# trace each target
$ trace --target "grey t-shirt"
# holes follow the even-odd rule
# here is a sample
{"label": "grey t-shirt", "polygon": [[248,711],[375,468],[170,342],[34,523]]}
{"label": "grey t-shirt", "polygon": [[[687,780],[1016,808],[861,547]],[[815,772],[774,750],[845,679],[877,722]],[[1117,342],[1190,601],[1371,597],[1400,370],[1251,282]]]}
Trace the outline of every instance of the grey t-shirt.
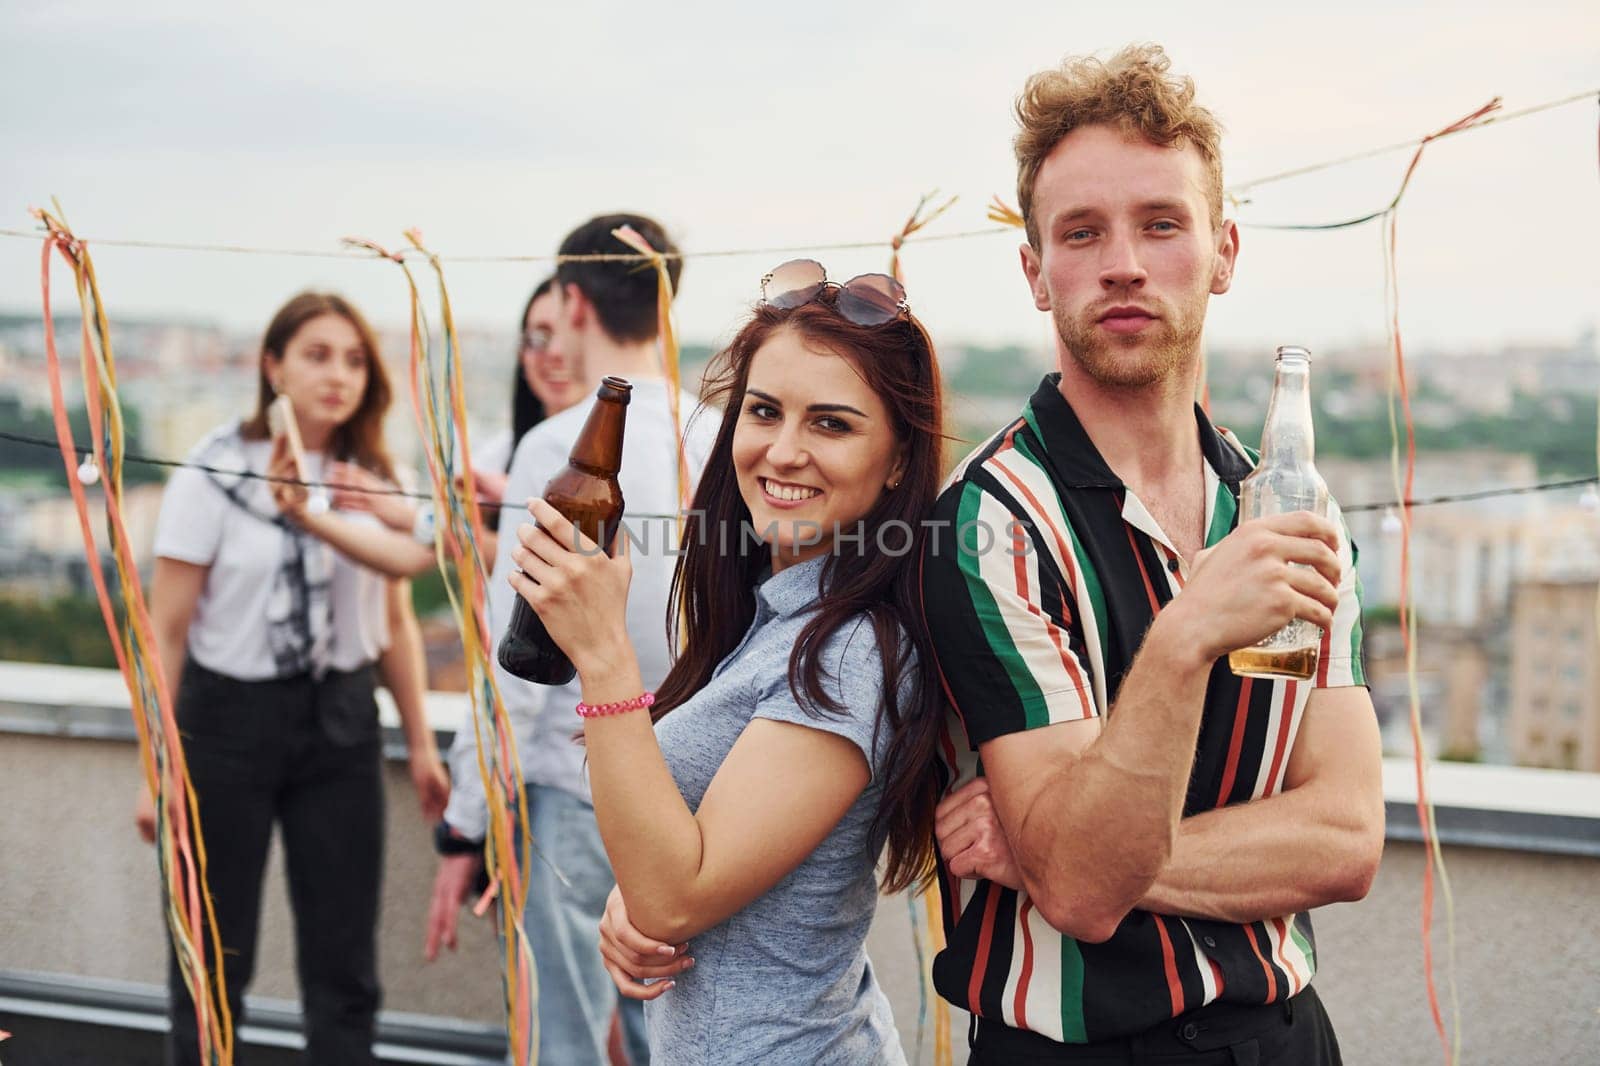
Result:
{"label": "grey t-shirt", "polygon": [[817,597],[823,558],[791,566],[759,585],[755,619],[741,644],[722,662],[707,687],[661,720],[656,732],[670,770],[691,810],[697,810],[713,777],[748,724],[759,717],[837,733],[855,743],[867,757],[873,778],[839,823],[803,862],[768,892],[724,922],[692,938],[695,967],[676,978],[676,987],[646,1005],[652,1060],[658,1066],[716,1063],[765,1064],[905,1064],[904,1053],[887,1003],[863,947],[876,905],[875,859],[867,838],[879,792],[883,737],[873,749],[883,670],[872,627],[866,619],[847,622],[824,644],[821,659],[825,689],[843,704],[841,712],[814,717],[799,706],[787,679],[789,655]]}

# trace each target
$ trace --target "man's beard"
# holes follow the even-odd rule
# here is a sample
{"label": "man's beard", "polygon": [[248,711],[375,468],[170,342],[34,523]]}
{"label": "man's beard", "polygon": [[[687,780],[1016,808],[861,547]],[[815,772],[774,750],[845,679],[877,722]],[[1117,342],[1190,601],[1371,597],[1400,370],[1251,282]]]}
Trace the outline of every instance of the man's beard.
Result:
{"label": "man's beard", "polygon": [[1137,335],[1123,337],[1103,332],[1094,317],[1083,321],[1073,317],[1066,309],[1058,307],[1052,312],[1058,335],[1074,362],[1096,383],[1110,388],[1125,389],[1145,388],[1165,381],[1182,368],[1198,348],[1203,315],[1173,315],[1171,310]]}

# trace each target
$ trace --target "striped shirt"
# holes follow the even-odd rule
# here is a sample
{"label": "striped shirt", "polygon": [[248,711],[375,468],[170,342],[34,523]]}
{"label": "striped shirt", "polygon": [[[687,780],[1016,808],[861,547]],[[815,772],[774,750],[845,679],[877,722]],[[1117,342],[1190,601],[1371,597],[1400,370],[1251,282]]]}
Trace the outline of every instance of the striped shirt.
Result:
{"label": "striped shirt", "polygon": [[[1181,590],[1189,570],[1149,511],[1106,465],[1050,374],[1017,419],[970,455],[955,472],[935,507],[936,528],[955,533],[931,539],[923,563],[924,608],[952,712],[942,751],[954,786],[981,772],[976,747],[997,736],[1106,714],[1155,614]],[[978,1016],[1075,1044],[1138,1033],[1210,1002],[1260,1004],[1295,995],[1311,981],[1316,966],[1312,928],[1306,913],[1240,924],[1131,911],[1106,943],[1080,942],[1048,926],[1026,894],[988,881],[953,879],[940,863],[948,947],[934,959],[934,980],[940,995]],[[1281,789],[1298,727],[1313,688],[1363,685],[1359,588],[1352,547],[1341,549],[1345,575],[1331,631],[1325,633],[1316,678],[1310,682],[1237,679],[1222,658],[1210,673],[1184,816],[1275,794]],[[1253,468],[1254,456],[1195,409],[1205,468],[1207,547],[1216,543],[1238,524],[1238,482]]]}

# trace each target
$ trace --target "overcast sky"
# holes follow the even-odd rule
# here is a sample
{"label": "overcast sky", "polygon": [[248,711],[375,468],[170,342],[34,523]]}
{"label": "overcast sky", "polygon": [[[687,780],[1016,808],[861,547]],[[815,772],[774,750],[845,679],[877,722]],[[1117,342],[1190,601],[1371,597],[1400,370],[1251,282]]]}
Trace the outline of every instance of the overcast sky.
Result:
{"label": "overcast sky", "polygon": [[[1011,102],[1026,76],[1070,53],[1106,52],[1135,39],[1161,41],[1225,123],[1228,184],[1430,131],[1502,94],[1508,111],[1600,86],[1600,24],[1591,2],[1318,5],[1155,3],[1109,6],[924,2],[451,4],[371,3],[10,3],[0,4],[0,88],[6,149],[0,156],[0,228],[28,229],[27,207],[57,194],[82,235],[335,249],[345,233],[394,242],[413,224],[444,254],[549,253],[570,226],[598,211],[635,208],[661,217],[689,252],[887,238],[925,190],[962,198],[928,233],[980,228],[992,193],[1014,200]],[[1430,147],[1399,218],[1403,324],[1412,345],[1487,348],[1508,340],[1568,340],[1600,314],[1600,199],[1594,102],[1588,101]],[[1332,234],[1288,235],[1246,229],[1235,290],[1211,305],[1211,343],[1339,345],[1382,337],[1382,263],[1376,226]],[[342,288],[385,324],[405,321],[404,287],[397,270],[381,263],[104,249],[95,255],[111,312],[169,314],[258,329],[281,300],[305,284]],[[940,338],[1040,344],[1045,333],[1017,269],[1013,235],[908,247],[904,258],[912,304]],[[1399,153],[1258,190],[1241,221],[1316,222],[1367,212],[1392,196],[1408,157]],[[689,261],[678,309],[688,340],[725,338],[778,254]],[[450,268],[458,318],[509,329],[541,266],[501,264]],[[37,307],[38,244],[0,240],[0,308]],[[886,267],[886,251],[820,254],[836,278]]]}

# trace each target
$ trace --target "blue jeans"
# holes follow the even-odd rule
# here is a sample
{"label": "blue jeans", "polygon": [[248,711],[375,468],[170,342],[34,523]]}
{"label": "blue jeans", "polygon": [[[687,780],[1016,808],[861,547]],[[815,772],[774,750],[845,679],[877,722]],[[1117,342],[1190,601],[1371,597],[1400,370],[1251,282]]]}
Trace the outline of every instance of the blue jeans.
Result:
{"label": "blue jeans", "polygon": [[[535,844],[542,854],[533,856],[524,921],[534,954],[538,988],[539,1062],[568,1066],[608,1066],[607,1042],[613,1010],[619,1006],[626,1049],[632,1066],[646,1066],[649,1057],[642,1003],[619,996],[598,952],[598,926],[615,879],[601,841],[592,805],[561,789],[528,784],[526,793]],[[568,884],[557,878],[550,865],[558,868]]]}

